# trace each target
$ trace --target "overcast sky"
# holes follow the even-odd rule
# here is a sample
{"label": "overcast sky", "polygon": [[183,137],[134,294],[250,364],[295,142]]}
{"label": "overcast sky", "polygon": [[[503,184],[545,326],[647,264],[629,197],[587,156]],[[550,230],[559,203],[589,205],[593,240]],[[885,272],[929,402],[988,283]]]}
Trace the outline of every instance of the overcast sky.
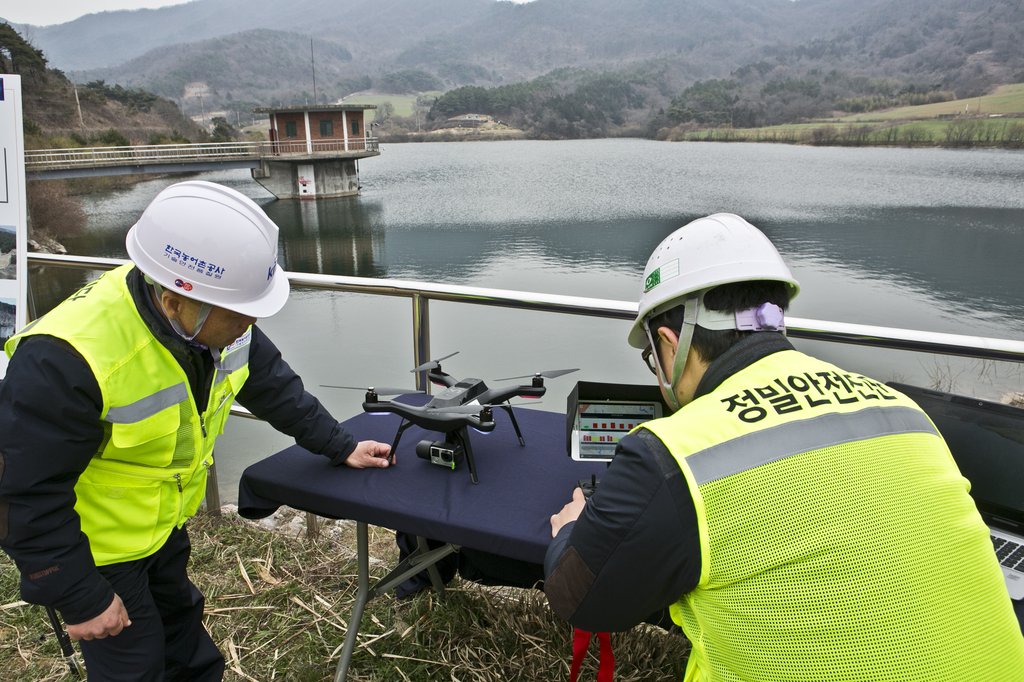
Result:
{"label": "overcast sky", "polygon": [[[0,6],[0,16],[14,23],[29,24],[43,26],[68,22],[86,14],[125,9],[153,8],[181,4],[190,0],[5,0]],[[515,2],[527,2],[531,0],[511,0]]]}

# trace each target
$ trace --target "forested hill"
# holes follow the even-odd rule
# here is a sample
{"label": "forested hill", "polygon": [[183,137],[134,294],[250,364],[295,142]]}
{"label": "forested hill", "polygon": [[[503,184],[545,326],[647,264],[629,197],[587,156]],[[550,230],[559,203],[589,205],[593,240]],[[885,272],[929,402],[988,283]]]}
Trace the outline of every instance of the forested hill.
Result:
{"label": "forested hill", "polygon": [[175,103],[145,91],[97,82],[75,86],[61,71],[49,68],[44,53],[25,40],[9,25],[0,22],[0,73],[16,73],[21,77],[26,144],[28,148],[81,145],[126,145],[132,143],[164,143],[203,139],[208,133],[182,113]]}
{"label": "forested hill", "polygon": [[[152,51],[259,29],[293,32],[338,43],[360,53],[360,60],[372,63],[391,59],[404,48],[417,42],[474,23],[496,4],[491,0],[289,0],[194,0],[187,3],[157,9],[111,11],[87,15],[67,23],[43,27],[19,27],[30,41],[45,52],[54,66],[66,71],[79,71],[114,66]],[[261,47],[272,48],[274,42],[266,42]],[[273,57],[273,51],[266,53],[267,62]]]}
{"label": "forested hill", "polygon": [[[986,88],[1024,70],[1024,3],[1015,0],[717,0],[539,0],[526,4],[480,0],[328,0],[198,0],[157,10],[104,12],[52,27],[16,27],[58,67],[82,82],[99,78],[130,87],[150,87],[165,97],[180,97],[182,93],[162,90],[187,78],[206,80],[191,59],[195,42],[214,40],[203,47],[210,58],[219,48],[225,63],[243,41],[262,57],[236,63],[235,95],[244,98],[284,78],[308,88],[308,75],[296,67],[285,77],[274,62],[309,63],[309,44],[289,37],[288,33],[314,38],[325,97],[339,97],[345,85],[412,68],[437,78],[444,89],[471,84],[490,86],[529,80],[563,66],[607,71],[658,59],[677,72],[675,86],[726,75],[742,65],[784,58],[791,67],[797,61],[826,70],[837,68],[910,81],[938,81],[947,86]],[[220,93],[227,84],[211,84]],[[244,33],[265,28],[274,32]],[[266,76],[250,73],[261,67]]]}
{"label": "forested hill", "polygon": [[801,23],[826,28],[809,40],[800,42],[787,54],[796,58],[818,62],[821,66],[872,76],[931,83],[955,91],[963,97],[980,94],[996,83],[1024,82],[1024,2],[1018,0],[816,0],[798,0]]}
{"label": "forested hill", "polygon": [[308,101],[332,102],[356,92],[444,95],[435,106],[434,117],[475,110],[516,119],[512,123],[539,136],[592,136],[686,124],[758,125],[889,106],[980,95],[1000,83],[1024,82],[1024,3],[1018,0],[536,0],[526,4],[484,0],[196,0],[163,9],[101,13],[53,27],[18,27],[57,66],[79,83],[102,81],[122,88],[146,90],[177,102],[190,115],[218,109],[233,119],[248,114],[253,106]]}

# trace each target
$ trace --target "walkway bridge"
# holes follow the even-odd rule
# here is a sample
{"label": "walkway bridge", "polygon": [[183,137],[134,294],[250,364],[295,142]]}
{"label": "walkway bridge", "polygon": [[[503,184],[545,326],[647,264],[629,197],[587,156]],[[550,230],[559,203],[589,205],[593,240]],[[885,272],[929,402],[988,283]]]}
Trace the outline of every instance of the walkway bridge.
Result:
{"label": "walkway bridge", "polygon": [[[322,184],[321,196],[342,196],[358,193],[356,160],[379,156],[380,152],[377,137],[359,137],[354,139],[322,140],[218,142],[207,142],[195,144],[141,144],[134,146],[96,146],[72,148],[68,150],[28,150],[25,154],[26,177],[30,180],[55,180],[106,175],[133,175],[147,173],[191,173],[229,168],[249,168],[254,179],[280,198],[313,198],[318,194],[310,190],[317,181]],[[340,183],[339,177],[347,182],[347,187],[331,186],[331,182]],[[313,168],[328,168],[327,172],[316,172]]]}
{"label": "walkway bridge", "polygon": [[29,180],[63,179],[112,175],[194,172],[235,168],[248,168],[258,172],[266,161],[285,161],[299,163],[327,159],[352,160],[379,155],[378,138],[359,138],[346,140],[322,140],[278,142],[260,141],[151,145],[29,150],[25,152],[26,176]]}

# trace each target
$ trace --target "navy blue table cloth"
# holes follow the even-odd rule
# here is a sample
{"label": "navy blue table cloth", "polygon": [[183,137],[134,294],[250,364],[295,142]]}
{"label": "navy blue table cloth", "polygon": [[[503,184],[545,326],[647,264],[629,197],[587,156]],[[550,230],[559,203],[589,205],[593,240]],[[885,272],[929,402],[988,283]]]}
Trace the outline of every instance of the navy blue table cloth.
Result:
{"label": "navy blue table cloth", "polygon": [[[246,468],[239,481],[239,514],[247,518],[263,518],[283,505],[329,518],[349,519],[534,563],[542,563],[550,538],[549,518],[568,501],[578,480],[604,473],[606,464],[571,461],[566,450],[566,420],[563,414],[513,407],[527,445],[520,446],[509,418],[503,410],[494,410],[496,427],[492,433],[469,432],[480,483],[472,484],[465,461],[454,471],[417,457],[414,446],[421,440],[443,440],[443,435],[412,426],[403,433],[396,455],[396,464],[386,469],[357,469],[331,466],[327,459],[295,445]],[[391,444],[401,419],[391,414],[362,414],[345,421],[343,426],[359,440],[371,439]],[[422,396],[403,396],[400,400],[411,402],[426,399]]]}

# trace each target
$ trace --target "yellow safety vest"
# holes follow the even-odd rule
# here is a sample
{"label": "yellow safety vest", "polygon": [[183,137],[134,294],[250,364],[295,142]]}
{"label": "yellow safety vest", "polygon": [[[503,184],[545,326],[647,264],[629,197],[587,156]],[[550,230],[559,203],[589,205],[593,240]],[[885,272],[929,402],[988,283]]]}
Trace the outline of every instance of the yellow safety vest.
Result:
{"label": "yellow safety vest", "polygon": [[138,312],[125,280],[133,266],[124,265],[91,282],[6,343],[5,351],[12,356],[21,340],[32,335],[44,334],[64,339],[85,359],[98,383],[103,402],[100,416],[104,427],[104,441],[75,486],[77,512],[97,566],[143,558],[158,550],[172,532],[196,512],[205,494],[208,467],[212,465],[214,441],[223,430],[233,400],[248,376],[248,355],[251,330],[219,354],[213,350],[215,371],[206,410],[200,415],[185,372],[171,354],[152,334]]}
{"label": "yellow safety vest", "polygon": [[985,526],[946,445],[927,416],[911,400],[880,383],[791,350],[772,354],[733,376],[674,415],[643,425],[660,438],[679,463],[696,506],[702,561],[698,586],[671,607],[671,613],[693,644],[685,681],[949,681],[1024,680],[1024,642]]}

